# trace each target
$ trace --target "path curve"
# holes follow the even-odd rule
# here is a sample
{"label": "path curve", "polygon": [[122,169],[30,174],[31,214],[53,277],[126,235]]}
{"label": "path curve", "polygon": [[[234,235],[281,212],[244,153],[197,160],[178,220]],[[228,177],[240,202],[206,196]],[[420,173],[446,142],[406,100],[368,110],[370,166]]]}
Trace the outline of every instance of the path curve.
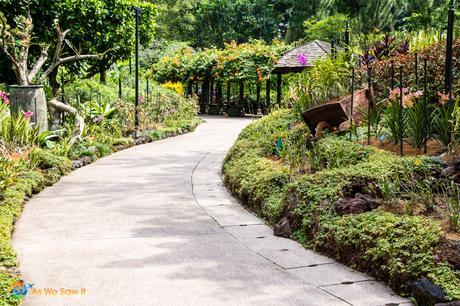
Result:
{"label": "path curve", "polygon": [[[383,305],[391,303],[409,305],[408,301],[395,295],[386,287],[368,277],[303,248],[292,240],[274,237],[270,228],[238,204],[226,190],[221,180],[221,165],[227,151],[250,120],[208,117],[206,122],[193,133],[132,148],[115,154],[73,172],[29,201],[16,227],[13,244],[17,251],[24,280],[33,283],[37,290],[27,295],[24,305],[291,305]],[[56,295],[43,292],[45,288],[57,289]],[[63,291],[71,295],[61,295],[61,288],[75,291]]]}

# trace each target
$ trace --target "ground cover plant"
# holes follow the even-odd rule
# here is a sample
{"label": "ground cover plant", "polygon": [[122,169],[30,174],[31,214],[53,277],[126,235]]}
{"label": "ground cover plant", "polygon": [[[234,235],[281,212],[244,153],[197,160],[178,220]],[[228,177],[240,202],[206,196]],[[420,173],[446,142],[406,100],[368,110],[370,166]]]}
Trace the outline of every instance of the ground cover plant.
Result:
{"label": "ground cover plant", "polygon": [[[242,199],[245,204],[265,218],[285,235],[294,237],[308,247],[333,257],[338,260],[387,282],[400,293],[410,294],[410,284],[424,276],[445,291],[447,300],[460,299],[460,280],[458,268],[452,258],[446,255],[444,247],[446,236],[453,235],[457,238],[455,222],[449,222],[452,212],[443,196],[443,189],[452,184],[450,180],[439,177],[442,166],[428,157],[404,157],[349,141],[349,137],[328,136],[316,142],[310,137],[308,128],[296,118],[294,110],[285,110],[275,112],[253,123],[244,130],[226,157],[223,168],[225,180],[231,191]],[[290,151],[296,158],[288,155],[282,151]],[[457,197],[458,193],[447,192],[453,197]],[[452,216],[458,216],[458,208]]]}

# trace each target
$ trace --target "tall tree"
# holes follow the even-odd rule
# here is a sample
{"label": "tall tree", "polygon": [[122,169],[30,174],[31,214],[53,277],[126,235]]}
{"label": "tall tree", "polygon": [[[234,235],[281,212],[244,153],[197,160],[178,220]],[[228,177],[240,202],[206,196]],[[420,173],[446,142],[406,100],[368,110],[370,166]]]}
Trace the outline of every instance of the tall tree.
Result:
{"label": "tall tree", "polygon": [[[30,49],[32,57],[40,55],[40,46],[47,44],[57,44],[55,29],[56,25],[68,31],[66,38],[67,42],[63,54],[70,52],[104,54],[103,59],[96,61],[90,61],[89,72],[93,74],[100,71],[104,75],[105,70],[117,60],[129,58],[134,48],[134,31],[135,21],[132,9],[134,5],[142,7],[141,36],[141,42],[146,46],[150,44],[154,33],[154,16],[157,10],[152,3],[138,0],[73,0],[59,1],[37,0],[3,0],[0,4],[0,11],[5,13],[9,23],[15,25],[15,16],[27,14],[29,9],[34,25],[34,40],[35,46]],[[55,92],[59,89],[59,84],[56,79],[57,69],[49,74],[50,82]],[[65,64],[76,72],[82,67],[80,63]]]}

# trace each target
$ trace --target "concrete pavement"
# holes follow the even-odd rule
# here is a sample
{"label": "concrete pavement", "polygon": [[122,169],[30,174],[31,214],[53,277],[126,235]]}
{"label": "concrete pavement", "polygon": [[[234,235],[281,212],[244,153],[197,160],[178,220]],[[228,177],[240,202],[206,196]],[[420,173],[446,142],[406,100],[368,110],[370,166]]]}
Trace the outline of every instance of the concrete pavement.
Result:
{"label": "concrete pavement", "polygon": [[193,133],[132,148],[100,160],[93,164],[73,172],[29,201],[16,227],[13,244],[17,250],[24,281],[33,283],[34,290],[28,292],[23,305],[329,305],[410,305],[409,301],[396,295],[387,287],[367,276],[305,249],[294,241],[273,236],[272,230],[259,219],[240,206],[225,189],[220,176],[222,160],[239,133],[250,121],[245,119],[228,119],[208,116],[207,121]]}

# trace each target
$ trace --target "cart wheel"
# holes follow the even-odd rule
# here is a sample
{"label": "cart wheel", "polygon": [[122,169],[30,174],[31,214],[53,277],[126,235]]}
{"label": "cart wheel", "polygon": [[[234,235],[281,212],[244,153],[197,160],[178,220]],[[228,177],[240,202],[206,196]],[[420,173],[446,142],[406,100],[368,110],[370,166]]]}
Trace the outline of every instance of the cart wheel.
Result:
{"label": "cart wheel", "polygon": [[331,132],[333,131],[331,125],[326,121],[321,121],[316,125],[315,132],[316,132],[315,135],[317,139],[320,139],[322,136],[324,130],[329,130],[327,131]]}

